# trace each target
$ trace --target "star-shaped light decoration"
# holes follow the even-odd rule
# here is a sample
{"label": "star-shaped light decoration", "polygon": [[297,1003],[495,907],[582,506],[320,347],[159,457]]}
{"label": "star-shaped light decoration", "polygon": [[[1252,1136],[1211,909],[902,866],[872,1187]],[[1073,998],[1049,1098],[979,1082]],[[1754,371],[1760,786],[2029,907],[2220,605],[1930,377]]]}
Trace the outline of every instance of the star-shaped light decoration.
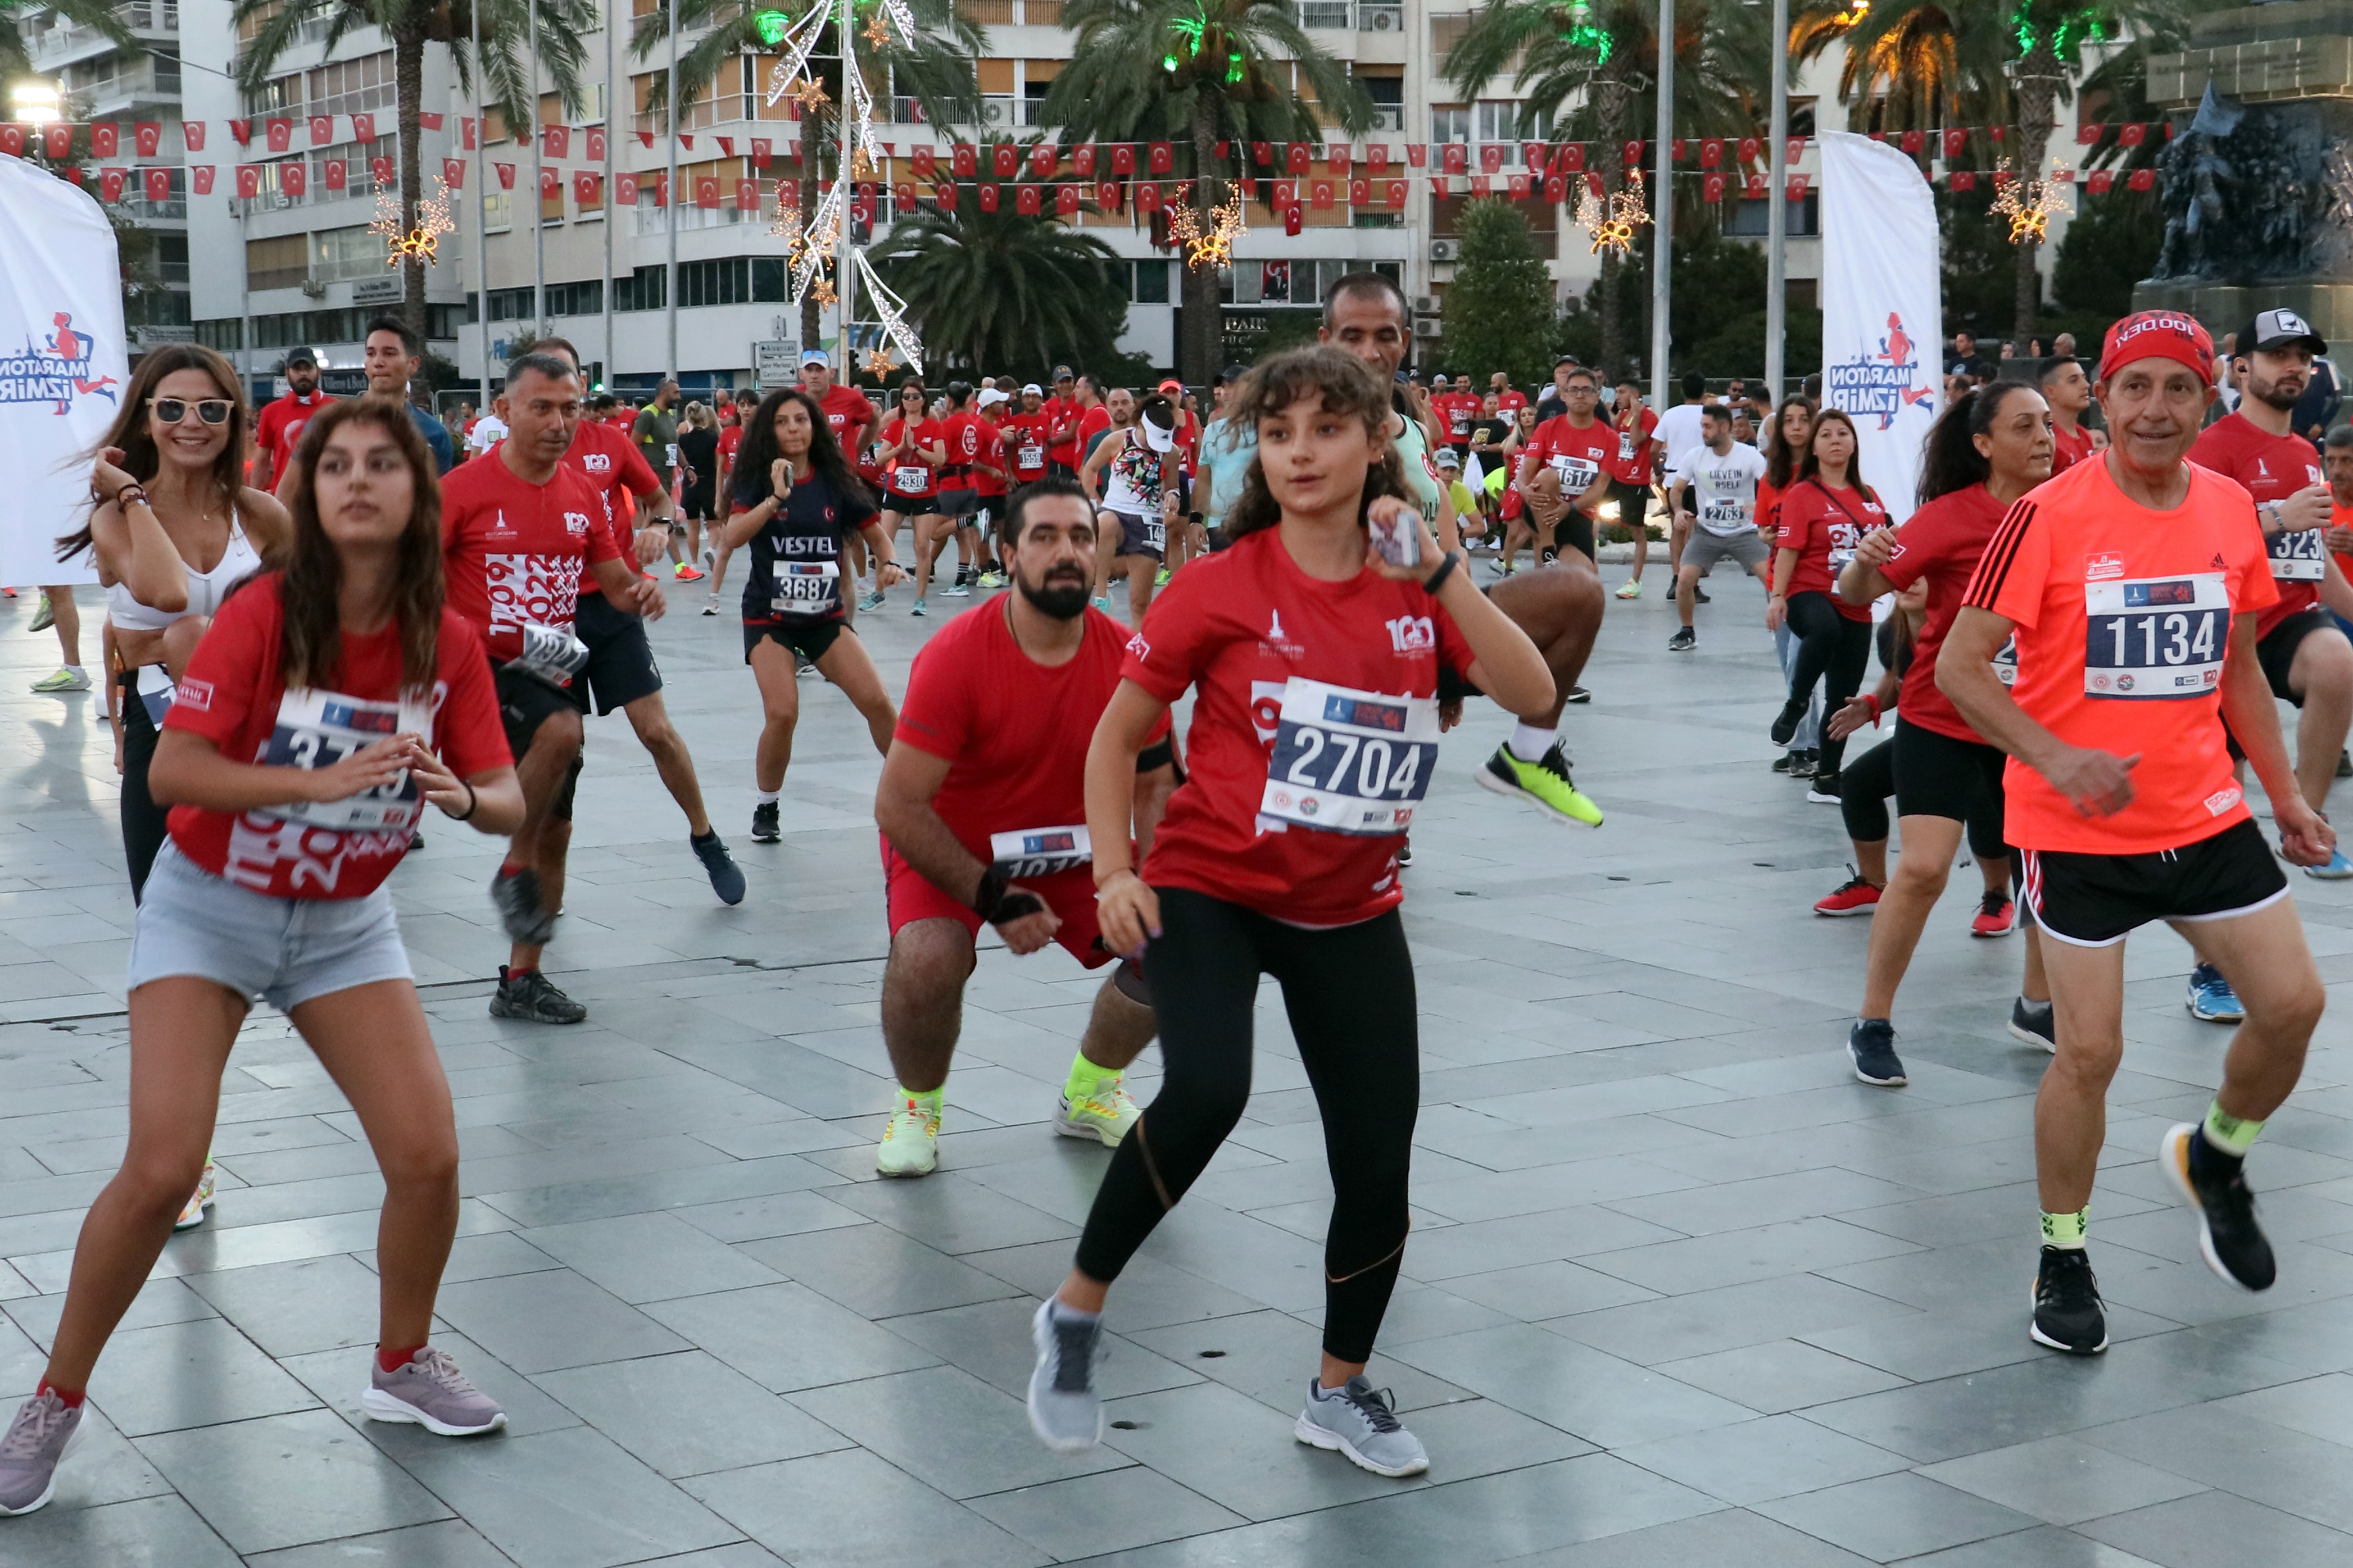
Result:
{"label": "star-shaped light decoration", "polygon": [[838,296],[829,278],[820,275],[811,284],[809,291],[821,307],[828,307],[838,302]]}
{"label": "star-shaped light decoration", "polygon": [[888,16],[879,6],[871,16],[868,25],[862,31],[862,35],[870,44],[878,49],[887,47],[891,40]]}
{"label": "star-shaped light decoration", "polygon": [[[2051,216],[2067,211],[2066,184],[2058,179],[1998,179],[1999,192],[1989,211],[2009,220],[2009,238],[2011,244],[2040,243],[2046,237]],[[2006,159],[1998,167],[2006,174],[2010,164]],[[2063,172],[2067,166],[2062,163],[2057,171]]]}
{"label": "star-shaped light decoration", "polygon": [[1578,199],[1574,220],[1591,236],[1590,253],[1599,254],[1607,248],[1622,258],[1630,252],[1639,228],[1651,222],[1645,200],[1646,189],[1641,173],[1630,170],[1627,184],[1605,202],[1588,184]]}
{"label": "star-shaped light decoration", "polygon": [[1176,204],[1167,209],[1170,237],[1186,248],[1186,265],[1195,268],[1227,266],[1230,262],[1235,243],[1247,230],[1243,199],[1239,190],[1208,213],[1206,227],[1196,216],[1189,200],[1189,185],[1179,190]]}
{"label": "star-shaped light decoration", "polygon": [[886,345],[869,350],[864,357],[863,369],[865,374],[879,380],[887,379],[898,367],[899,363]]}
{"label": "star-shaped light decoration", "polygon": [[851,177],[855,180],[869,180],[875,176],[878,165],[866,145],[861,144],[855,148],[851,162]]}
{"label": "star-shaped light decoration", "polygon": [[813,76],[807,79],[794,94],[806,109],[813,110],[820,109],[831,100],[821,81]]}
{"label": "star-shaped light decoration", "polygon": [[413,257],[427,266],[438,264],[438,238],[455,230],[449,208],[449,192],[446,181],[437,179],[437,192],[418,203],[417,227],[406,229],[401,222],[401,202],[396,191],[379,191],[375,218],[366,227],[385,242],[387,266],[398,267]]}

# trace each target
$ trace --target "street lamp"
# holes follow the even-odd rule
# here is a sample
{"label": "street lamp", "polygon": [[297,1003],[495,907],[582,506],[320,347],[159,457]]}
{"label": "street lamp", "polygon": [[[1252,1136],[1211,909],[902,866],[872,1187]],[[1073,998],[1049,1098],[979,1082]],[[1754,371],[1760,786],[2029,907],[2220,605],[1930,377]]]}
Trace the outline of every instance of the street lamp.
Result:
{"label": "street lamp", "polygon": [[15,119],[35,125],[62,119],[62,102],[58,89],[51,83],[30,80],[11,85],[9,95]]}

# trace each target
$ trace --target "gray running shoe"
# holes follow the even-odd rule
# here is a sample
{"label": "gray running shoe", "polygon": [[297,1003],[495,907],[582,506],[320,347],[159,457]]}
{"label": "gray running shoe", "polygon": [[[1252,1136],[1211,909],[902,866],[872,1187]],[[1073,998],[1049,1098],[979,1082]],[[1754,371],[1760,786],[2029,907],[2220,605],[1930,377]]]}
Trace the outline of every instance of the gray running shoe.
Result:
{"label": "gray running shoe", "polygon": [[501,964],[500,983],[490,1003],[491,1016],[559,1025],[574,1024],[585,1020],[588,1010],[561,991],[538,970],[512,971]]}
{"label": "gray running shoe", "polygon": [[732,906],[741,903],[745,894],[746,884],[744,875],[733,860],[723,841],[713,829],[702,838],[690,838],[690,847],[703,865],[714,891],[723,903]]}
{"label": "gray running shoe", "polygon": [[500,915],[503,931],[513,942],[530,945],[543,945],[552,938],[555,917],[543,909],[542,883],[535,870],[525,866],[509,874],[502,872],[495,876],[491,889],[491,900]]}
{"label": "gray running shoe", "polygon": [[447,1352],[427,1345],[395,1372],[385,1373],[379,1363],[372,1361],[371,1386],[362,1394],[362,1409],[368,1417],[384,1422],[417,1424],[441,1436],[468,1436],[503,1428],[507,1417],[495,1401],[474,1387],[459,1370]]}
{"label": "gray running shoe", "polygon": [[81,1406],[69,1407],[57,1394],[42,1393],[26,1401],[0,1443],[0,1517],[28,1513],[46,1505],[54,1494],[56,1471],[66,1455],[77,1445],[81,1435]]}
{"label": "gray running shoe", "polygon": [[1103,1407],[1091,1378],[1101,1339],[1100,1317],[1081,1322],[1054,1317],[1050,1297],[1033,1316],[1033,1340],[1038,1354],[1027,1397],[1029,1418],[1034,1431],[1051,1450],[1067,1453],[1081,1452],[1101,1444],[1104,1423]]}
{"label": "gray running shoe", "polygon": [[1385,1477],[1404,1478],[1426,1472],[1430,1463],[1421,1443],[1402,1426],[1392,1409],[1388,1391],[1374,1391],[1363,1374],[1356,1374],[1340,1389],[1324,1392],[1311,1379],[1309,1395],[1293,1430],[1297,1440],[1323,1449],[1336,1449],[1359,1467]]}

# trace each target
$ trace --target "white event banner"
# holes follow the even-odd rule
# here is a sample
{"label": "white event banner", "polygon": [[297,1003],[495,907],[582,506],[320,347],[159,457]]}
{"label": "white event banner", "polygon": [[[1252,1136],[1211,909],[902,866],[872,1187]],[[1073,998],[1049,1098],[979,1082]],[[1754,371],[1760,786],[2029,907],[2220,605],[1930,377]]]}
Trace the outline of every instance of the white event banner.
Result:
{"label": "white event banner", "polygon": [[78,530],[90,510],[90,453],[114,422],[129,376],[118,247],[112,229],[96,200],[77,185],[14,157],[0,153],[0,471],[8,475],[9,496],[0,510],[0,584],[19,587],[95,583],[96,565],[87,553],[68,563],[57,561],[55,540]]}
{"label": "white event banner", "polygon": [[1820,195],[1823,404],[1847,412],[1859,436],[1857,467],[1895,522],[1912,513],[1927,432],[1943,406],[1939,229],[1933,193],[1915,162],[1894,145],[1848,132],[1828,132],[1820,135]]}

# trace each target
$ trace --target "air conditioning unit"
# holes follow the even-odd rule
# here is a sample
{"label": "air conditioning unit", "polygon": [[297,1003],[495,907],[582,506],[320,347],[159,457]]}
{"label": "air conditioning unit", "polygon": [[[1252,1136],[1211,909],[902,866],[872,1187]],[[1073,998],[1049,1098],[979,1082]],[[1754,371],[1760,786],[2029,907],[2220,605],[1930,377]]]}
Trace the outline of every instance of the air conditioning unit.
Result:
{"label": "air conditioning unit", "polygon": [[1442,312],[1442,298],[1435,295],[1414,296],[1412,309],[1417,315],[1437,315]]}
{"label": "air conditioning unit", "polygon": [[1359,30],[1371,32],[1396,32],[1404,30],[1403,6],[1366,5],[1361,6],[1359,12]]}
{"label": "air conditioning unit", "polygon": [[328,286],[324,281],[315,278],[306,277],[301,286],[302,293],[308,298],[316,299],[323,299],[328,291]]}
{"label": "air conditioning unit", "polygon": [[1430,241],[1430,255],[1432,262],[1453,262],[1458,260],[1460,256],[1460,241],[1450,238],[1434,238]]}
{"label": "air conditioning unit", "polygon": [[1431,319],[1417,320],[1413,326],[1413,335],[1419,339],[1435,340],[1443,337],[1443,326],[1440,321]]}

